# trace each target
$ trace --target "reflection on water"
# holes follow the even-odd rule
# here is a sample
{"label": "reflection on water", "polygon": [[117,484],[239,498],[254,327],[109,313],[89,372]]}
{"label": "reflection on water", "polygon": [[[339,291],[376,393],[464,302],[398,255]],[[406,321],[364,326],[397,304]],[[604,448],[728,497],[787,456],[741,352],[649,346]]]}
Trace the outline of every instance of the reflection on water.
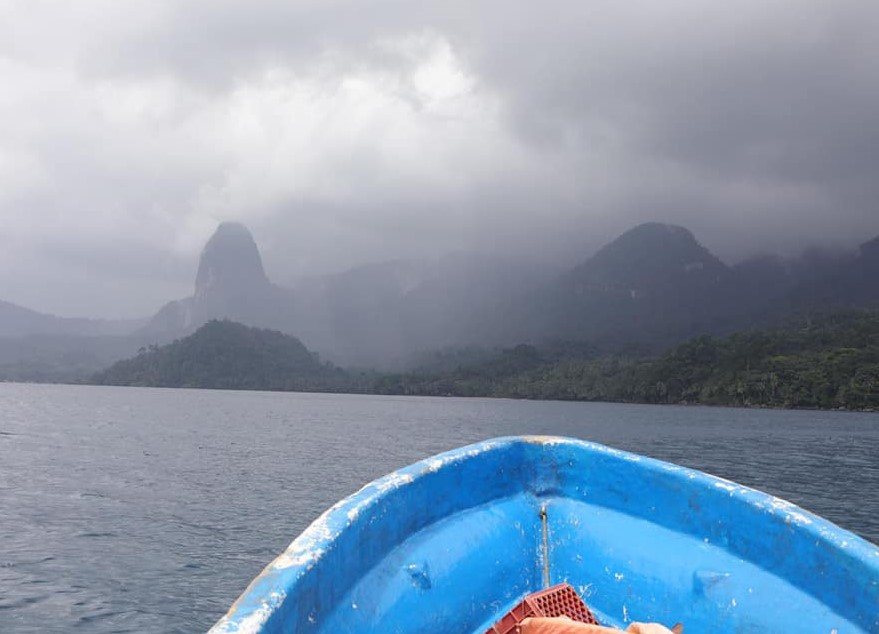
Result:
{"label": "reflection on water", "polygon": [[373,478],[434,453],[490,437],[526,433],[555,434],[585,438],[703,470],[786,498],[879,543],[879,415],[861,414],[637,406],[543,402],[229,392],[0,384],[0,620],[3,632],[203,632],[219,617],[250,580],[325,508]]}

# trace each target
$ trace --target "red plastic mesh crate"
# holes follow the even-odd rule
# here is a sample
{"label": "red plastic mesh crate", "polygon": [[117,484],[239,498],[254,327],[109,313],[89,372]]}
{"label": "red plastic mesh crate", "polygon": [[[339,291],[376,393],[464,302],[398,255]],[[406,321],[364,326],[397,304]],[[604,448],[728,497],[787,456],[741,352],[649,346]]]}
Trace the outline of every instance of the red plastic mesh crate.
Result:
{"label": "red plastic mesh crate", "polygon": [[507,634],[514,631],[517,624],[528,617],[555,617],[566,616],[574,621],[593,624],[598,624],[597,620],[573,588],[568,583],[563,583],[529,595],[496,623],[484,634]]}

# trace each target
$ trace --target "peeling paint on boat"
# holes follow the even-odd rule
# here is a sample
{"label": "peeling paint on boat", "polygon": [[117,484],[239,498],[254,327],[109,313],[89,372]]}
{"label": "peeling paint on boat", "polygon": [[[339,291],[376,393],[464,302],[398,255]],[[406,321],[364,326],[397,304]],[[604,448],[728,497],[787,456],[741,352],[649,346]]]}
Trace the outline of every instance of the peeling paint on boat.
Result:
{"label": "peeling paint on boat", "polygon": [[258,634],[262,629],[271,614],[285,599],[285,595],[281,593],[271,593],[266,601],[263,601],[255,611],[237,623],[230,622],[224,623],[220,623],[210,631],[217,634]]}
{"label": "peeling paint on boat", "polygon": [[694,631],[732,632],[747,626],[763,632],[784,632],[792,610],[820,631],[879,632],[879,549],[790,503],[714,476],[592,443],[562,438],[533,436],[488,441],[425,460],[373,482],[325,512],[250,584],[249,588],[212,630],[213,634],[323,633],[345,631],[417,632],[428,631],[482,632],[525,594],[543,587],[544,557],[540,510],[547,509],[548,567],[552,582],[566,580],[577,588],[604,623],[621,627],[633,620],[684,621]]}
{"label": "peeling paint on boat", "polygon": [[803,512],[798,507],[787,501],[773,496],[772,501],[772,507],[783,515],[787,521],[792,521],[801,524],[812,524],[812,520]]}

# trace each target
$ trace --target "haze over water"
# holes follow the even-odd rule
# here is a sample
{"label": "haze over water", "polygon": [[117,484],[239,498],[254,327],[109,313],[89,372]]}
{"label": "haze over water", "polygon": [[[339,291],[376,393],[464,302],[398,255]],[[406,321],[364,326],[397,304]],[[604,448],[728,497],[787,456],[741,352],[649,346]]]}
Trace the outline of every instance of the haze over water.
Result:
{"label": "haze over water", "polygon": [[490,437],[527,433],[577,436],[703,470],[782,496],[874,542],[879,542],[879,416],[872,414],[692,408],[472,399],[451,399],[0,384],[0,629],[4,632],[192,632],[206,630],[227,608],[252,578],[324,509],[373,478],[434,453]]}

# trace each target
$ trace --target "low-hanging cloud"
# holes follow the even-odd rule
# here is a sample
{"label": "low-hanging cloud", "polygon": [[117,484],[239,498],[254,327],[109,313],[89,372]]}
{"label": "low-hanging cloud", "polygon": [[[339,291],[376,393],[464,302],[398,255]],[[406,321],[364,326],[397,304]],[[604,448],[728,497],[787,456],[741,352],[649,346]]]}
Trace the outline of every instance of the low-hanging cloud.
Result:
{"label": "low-hanging cloud", "polygon": [[63,314],[141,315],[190,290],[197,253],[219,220],[238,219],[252,227],[274,279],[335,270],[367,261],[466,250],[558,255],[573,262],[636,222],[659,219],[684,225],[728,261],[766,251],[794,252],[809,243],[850,246],[879,232],[879,192],[872,153],[879,143],[878,5],[868,0],[749,0],[727,4],[677,0],[660,3],[578,2],[508,3],[310,0],[248,4],[227,1],[105,2],[0,2],[0,221],[0,298]]}

